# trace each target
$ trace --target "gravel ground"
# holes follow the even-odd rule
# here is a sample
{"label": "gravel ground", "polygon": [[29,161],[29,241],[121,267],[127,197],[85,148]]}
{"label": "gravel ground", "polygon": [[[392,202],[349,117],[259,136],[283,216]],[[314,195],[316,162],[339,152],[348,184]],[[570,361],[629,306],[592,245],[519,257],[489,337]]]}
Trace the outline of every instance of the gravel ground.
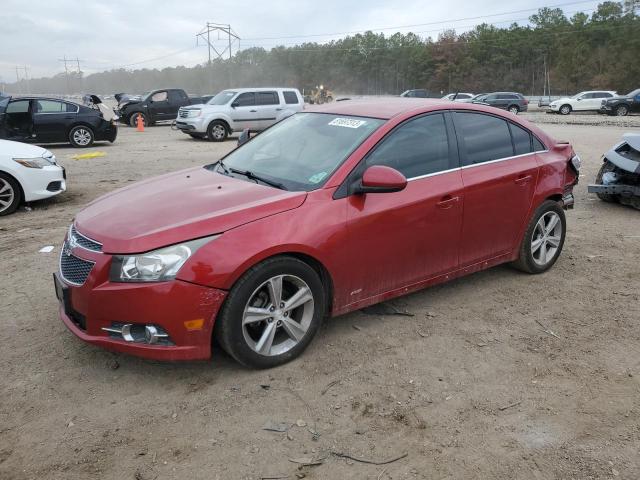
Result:
{"label": "gravel ground", "polygon": [[[601,202],[585,191],[600,165],[600,156],[628,129],[610,126],[570,125],[565,124],[546,124],[542,127],[557,138],[571,141],[585,164],[576,193],[576,208],[568,213],[568,233],[563,254],[552,270],[536,277],[499,267],[401,298],[392,303],[413,316],[368,315],[357,312],[327,321],[308,350],[298,360],[271,371],[253,371],[242,368],[218,350],[208,362],[166,364],[110,353],[78,341],[58,320],[51,277],[64,234],[76,211],[101,194],[149,176],[214,161],[234,146],[234,140],[219,144],[193,140],[164,126],[149,128],[144,134],[123,127],[115,144],[98,145],[88,151],[104,151],[106,157],[75,161],[71,156],[82,152],[64,147],[51,148],[69,171],[69,191],[53,200],[38,203],[0,220],[0,270],[3,274],[0,327],[0,477],[4,479],[257,479],[261,478],[358,479],[571,479],[640,478],[640,336],[638,326],[640,315],[640,211]],[[376,461],[405,457],[383,466],[341,457],[335,453]],[[287,434],[263,430],[266,422],[287,423]],[[37,253],[42,246],[56,245],[52,254]],[[529,115],[536,121],[562,117]],[[290,460],[304,462],[321,464],[307,467]]]}

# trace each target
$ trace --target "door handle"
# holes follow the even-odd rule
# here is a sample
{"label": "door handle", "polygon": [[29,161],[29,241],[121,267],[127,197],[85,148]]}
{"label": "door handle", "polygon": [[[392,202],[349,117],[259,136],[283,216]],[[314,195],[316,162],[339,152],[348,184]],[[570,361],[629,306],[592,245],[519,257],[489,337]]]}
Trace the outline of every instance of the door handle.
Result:
{"label": "door handle", "polygon": [[445,195],[445,196],[441,198],[439,202],[435,203],[437,207],[443,209],[448,209],[453,207],[455,203],[459,202],[459,197],[457,196]]}
{"label": "door handle", "polygon": [[250,110],[251,113],[255,113],[258,111],[256,110]]}
{"label": "door handle", "polygon": [[527,175],[525,176],[521,176],[515,179],[515,183],[519,185],[525,185],[531,181],[532,177],[532,175]]}
{"label": "door handle", "polygon": [[281,111],[284,109],[282,108],[276,108],[276,111]]}

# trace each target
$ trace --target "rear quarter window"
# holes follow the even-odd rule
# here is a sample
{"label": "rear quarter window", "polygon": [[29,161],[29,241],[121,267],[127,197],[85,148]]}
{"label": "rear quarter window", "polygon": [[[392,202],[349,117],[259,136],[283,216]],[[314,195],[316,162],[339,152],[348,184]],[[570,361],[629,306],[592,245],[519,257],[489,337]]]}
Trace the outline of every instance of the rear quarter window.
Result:
{"label": "rear quarter window", "polygon": [[515,155],[523,155],[532,152],[531,138],[531,134],[526,130],[510,122],[511,135],[512,135],[514,150]]}
{"label": "rear quarter window", "polygon": [[298,104],[299,102],[298,96],[297,96],[296,92],[292,91],[283,91],[283,96],[286,104]]}

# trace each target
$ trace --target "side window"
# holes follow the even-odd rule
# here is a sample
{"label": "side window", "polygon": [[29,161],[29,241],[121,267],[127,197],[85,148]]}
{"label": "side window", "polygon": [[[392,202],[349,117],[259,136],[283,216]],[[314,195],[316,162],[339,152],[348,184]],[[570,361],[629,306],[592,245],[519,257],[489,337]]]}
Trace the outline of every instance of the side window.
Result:
{"label": "side window", "polygon": [[366,165],[384,165],[397,169],[408,179],[428,174],[446,170],[450,168],[447,132],[443,114],[431,114],[408,121],[389,134],[384,139],[366,159]]}
{"label": "side window", "polygon": [[604,92],[600,98],[610,98],[614,95],[610,94],[612,93]]}
{"label": "side window", "polygon": [[512,136],[515,153],[515,155],[521,155],[533,152],[532,151],[531,142],[531,137],[530,133],[526,130],[510,122],[510,127]]}
{"label": "side window", "polygon": [[239,106],[252,106],[256,104],[255,100],[255,96],[254,92],[244,92],[246,93],[241,93],[236,99],[234,102],[235,103]]}
{"label": "side window", "polygon": [[27,113],[29,110],[29,100],[23,100],[19,101],[15,101],[9,103],[6,109],[6,113]]}
{"label": "side window", "polygon": [[167,91],[162,91],[154,94],[151,98],[151,99],[153,102],[157,102],[166,101],[168,97]]}
{"label": "side window", "polygon": [[533,137],[533,147],[535,152],[547,150],[547,149],[534,135]]}
{"label": "side window", "polygon": [[36,113],[63,113],[68,111],[67,104],[63,102],[48,100],[36,100]]}
{"label": "side window", "polygon": [[277,92],[273,92],[256,92],[256,105],[278,105],[279,103]]}
{"label": "side window", "polygon": [[483,114],[457,112],[455,116],[457,124],[461,131],[457,134],[462,136],[466,151],[466,165],[476,164],[499,159],[509,157],[514,155],[509,128],[505,120],[495,117]]}
{"label": "side window", "polygon": [[79,109],[80,108],[76,105],[68,103],[65,103],[67,113],[78,113]]}
{"label": "side window", "polygon": [[292,91],[283,91],[283,93],[284,99],[286,104],[298,104],[299,102],[296,92]]}

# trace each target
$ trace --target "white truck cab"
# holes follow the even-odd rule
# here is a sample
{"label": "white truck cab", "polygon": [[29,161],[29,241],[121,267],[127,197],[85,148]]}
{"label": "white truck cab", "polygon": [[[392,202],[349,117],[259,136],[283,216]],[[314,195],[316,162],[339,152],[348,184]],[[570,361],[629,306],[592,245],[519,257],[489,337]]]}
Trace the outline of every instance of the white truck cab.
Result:
{"label": "white truck cab", "polygon": [[303,110],[304,103],[303,98],[299,91],[293,88],[240,88],[221,91],[205,104],[180,107],[175,123],[175,127],[184,133],[196,138],[207,138],[212,141],[224,141],[229,134],[247,129],[251,131],[261,131],[287,117]]}

